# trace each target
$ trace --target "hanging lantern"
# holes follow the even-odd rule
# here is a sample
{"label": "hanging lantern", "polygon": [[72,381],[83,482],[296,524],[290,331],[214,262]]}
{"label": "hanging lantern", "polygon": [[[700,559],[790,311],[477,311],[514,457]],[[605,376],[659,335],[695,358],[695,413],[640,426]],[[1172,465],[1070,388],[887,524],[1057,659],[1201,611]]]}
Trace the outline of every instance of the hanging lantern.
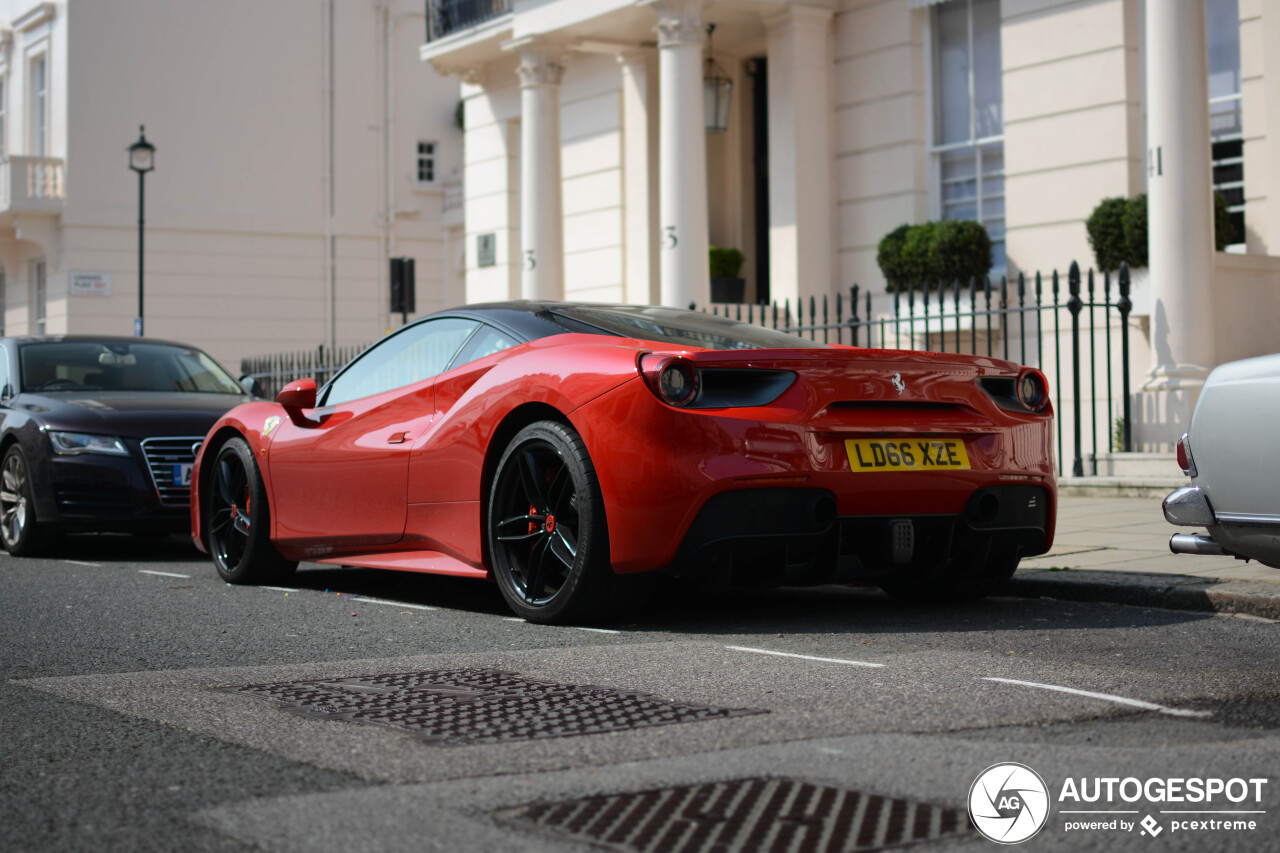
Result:
{"label": "hanging lantern", "polygon": [[715,28],[715,24],[709,24],[707,28],[708,38],[708,53],[703,83],[704,91],[704,117],[706,132],[723,133],[727,131],[732,85],[732,81],[715,61],[711,49],[711,37]]}

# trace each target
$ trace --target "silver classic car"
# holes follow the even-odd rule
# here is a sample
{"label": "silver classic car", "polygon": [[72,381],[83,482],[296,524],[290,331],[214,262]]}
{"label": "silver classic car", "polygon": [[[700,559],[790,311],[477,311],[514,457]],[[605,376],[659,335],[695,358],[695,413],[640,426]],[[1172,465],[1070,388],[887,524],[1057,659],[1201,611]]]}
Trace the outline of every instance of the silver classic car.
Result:
{"label": "silver classic car", "polygon": [[1276,454],[1276,440],[1280,433],[1280,354],[1223,364],[1210,373],[1194,412],[1189,430],[1177,444],[1177,458],[1182,469],[1192,480],[1192,485],[1172,492],[1163,502],[1164,515],[1171,524],[1207,528],[1207,533],[1174,533],[1169,544],[1174,553],[1233,556],[1280,569],[1280,454]]}

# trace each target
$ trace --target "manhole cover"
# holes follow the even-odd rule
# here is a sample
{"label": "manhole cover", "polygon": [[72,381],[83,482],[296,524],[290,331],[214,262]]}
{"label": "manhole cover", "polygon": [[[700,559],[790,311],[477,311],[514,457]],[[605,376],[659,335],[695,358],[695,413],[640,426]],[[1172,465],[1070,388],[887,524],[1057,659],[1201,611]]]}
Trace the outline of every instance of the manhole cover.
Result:
{"label": "manhole cover", "polygon": [[780,853],[868,851],[971,833],[966,814],[956,809],[780,778],[752,778],[522,806],[499,815],[518,824],[531,825],[583,841],[641,853],[687,853],[747,851]]}
{"label": "manhole cover", "polygon": [[488,670],[460,669],[443,671],[389,674],[348,678],[263,684],[218,690],[277,700],[286,710],[304,716],[384,726],[404,731],[426,742],[441,745],[468,745],[600,733],[654,726],[766,713],[762,710],[717,708],[670,701],[645,694],[595,686],[577,686],[525,679],[514,673]]}

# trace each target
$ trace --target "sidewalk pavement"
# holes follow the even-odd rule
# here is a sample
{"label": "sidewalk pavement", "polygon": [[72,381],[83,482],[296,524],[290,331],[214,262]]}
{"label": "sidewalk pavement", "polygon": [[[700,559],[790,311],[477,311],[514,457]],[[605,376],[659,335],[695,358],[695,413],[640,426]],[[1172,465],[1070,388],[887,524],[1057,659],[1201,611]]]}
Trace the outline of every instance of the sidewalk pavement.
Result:
{"label": "sidewalk pavement", "polygon": [[1226,556],[1175,555],[1169,551],[1168,540],[1174,532],[1196,532],[1200,529],[1176,527],[1164,520],[1160,497],[1084,496],[1061,495],[1054,547],[1046,555],[1024,559],[1005,593],[1023,597],[1045,597],[1072,600],[1101,601],[1159,607],[1233,613],[1280,620],[1280,570]]}

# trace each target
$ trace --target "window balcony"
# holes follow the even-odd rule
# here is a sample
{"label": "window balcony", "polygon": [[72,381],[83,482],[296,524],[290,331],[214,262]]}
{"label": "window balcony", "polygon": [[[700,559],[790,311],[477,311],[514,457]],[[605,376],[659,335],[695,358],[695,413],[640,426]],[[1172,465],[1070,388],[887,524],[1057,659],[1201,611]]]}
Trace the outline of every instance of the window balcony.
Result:
{"label": "window balcony", "polygon": [[18,156],[0,157],[0,214],[25,213],[40,213],[57,214],[61,212],[65,200],[64,187],[64,164],[61,158]]}
{"label": "window balcony", "polygon": [[476,27],[498,17],[509,14],[512,10],[512,0],[427,0],[426,5],[427,29],[426,39],[428,43],[454,35]]}

